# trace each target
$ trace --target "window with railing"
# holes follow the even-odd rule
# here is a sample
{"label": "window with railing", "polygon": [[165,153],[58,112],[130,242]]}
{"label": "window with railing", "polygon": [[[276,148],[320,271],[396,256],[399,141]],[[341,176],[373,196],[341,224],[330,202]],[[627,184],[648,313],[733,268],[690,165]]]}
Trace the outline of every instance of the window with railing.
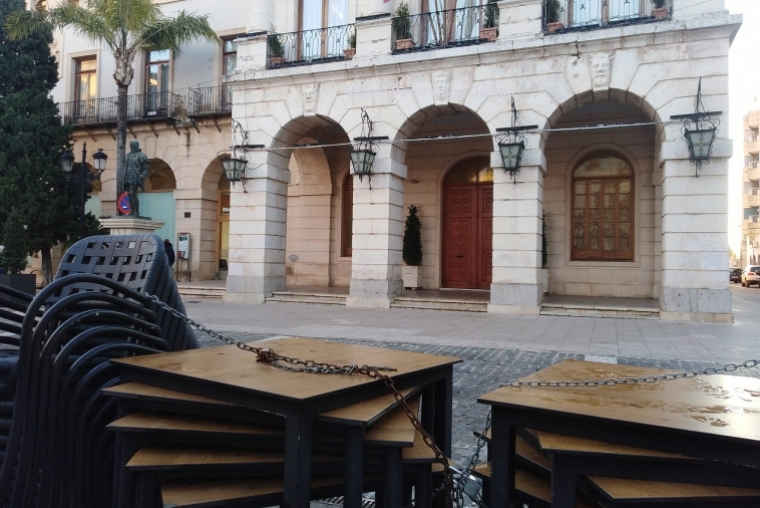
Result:
{"label": "window with railing", "polygon": [[155,115],[161,115],[168,110],[171,96],[169,89],[170,71],[171,51],[167,49],[161,49],[159,50],[151,50],[146,52],[146,65],[145,98],[147,111],[151,112]]}
{"label": "window with railing", "polygon": [[188,116],[194,116],[215,115],[231,113],[232,107],[232,89],[227,85],[209,87],[191,88],[188,91]]}
{"label": "window with railing", "polygon": [[756,160],[751,160],[750,162],[749,160],[748,167],[751,169],[757,169],[760,161]]}
{"label": "window with railing", "polygon": [[[461,0],[445,2],[441,0],[427,0],[423,2],[422,12],[416,15],[406,14],[396,15],[392,21],[392,33],[391,48],[393,53],[433,49],[483,43],[495,40],[497,35],[499,9],[496,3],[483,0]],[[443,6],[452,8],[440,10]]]}
{"label": "window with railing", "polygon": [[760,215],[750,215],[748,218],[749,221],[753,223],[757,223],[760,222]]}
{"label": "window with railing", "polygon": [[75,76],[75,80],[74,95],[76,104],[74,113],[77,118],[88,118],[93,117],[96,113],[97,99],[97,61],[95,57],[88,57],[74,60]]}
{"label": "window with railing", "polygon": [[759,137],[759,133],[758,130],[754,129],[750,131],[748,137],[748,142],[757,142]]}
{"label": "window with railing", "polygon": [[544,21],[548,32],[573,29],[588,29],[613,25],[646,22],[654,20],[669,18],[671,10],[671,0],[544,0]]}
{"label": "window with railing", "polygon": [[290,65],[300,65],[327,62],[345,59],[348,57],[346,53],[352,46],[352,42],[355,38],[355,28],[352,24],[287,33],[270,34],[268,38],[267,63],[268,68]]}

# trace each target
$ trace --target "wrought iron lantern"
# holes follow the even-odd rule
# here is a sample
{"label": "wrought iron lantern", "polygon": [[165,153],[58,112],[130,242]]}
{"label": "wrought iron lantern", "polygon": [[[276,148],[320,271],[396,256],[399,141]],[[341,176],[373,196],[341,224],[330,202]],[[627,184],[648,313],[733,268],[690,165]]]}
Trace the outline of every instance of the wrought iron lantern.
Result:
{"label": "wrought iron lantern", "polygon": [[526,140],[520,133],[521,131],[537,129],[538,125],[524,126],[516,127],[517,119],[517,112],[514,98],[511,99],[512,117],[512,127],[502,128],[495,129],[498,133],[504,133],[498,140],[498,144],[503,166],[503,170],[516,185],[516,177],[520,170],[520,166],[522,158],[526,145]]}
{"label": "wrought iron lantern", "polygon": [[701,78],[700,78],[697,92],[695,112],[690,114],[675,115],[671,116],[671,120],[679,120],[683,121],[682,131],[688,147],[690,164],[695,165],[695,177],[699,177],[699,172],[703,165],[707,164],[711,161],[714,142],[718,128],[720,123],[719,119],[714,119],[711,117],[721,115],[723,111],[716,111],[706,112],[701,97]]}
{"label": "wrought iron lantern", "polygon": [[362,107],[361,111],[362,123],[362,129],[361,136],[353,139],[357,143],[354,149],[350,153],[350,157],[353,169],[352,174],[359,177],[360,182],[367,176],[371,190],[372,167],[376,156],[376,152],[373,145],[373,141],[383,140],[387,140],[388,136],[371,136],[373,128],[373,123],[366,112]]}
{"label": "wrought iron lantern", "polygon": [[245,174],[248,162],[248,159],[245,153],[248,150],[261,148],[265,145],[254,145],[248,144],[248,133],[238,121],[232,120],[233,136],[233,144],[231,148],[231,153],[221,153],[218,155],[221,162],[227,179],[234,187],[237,182],[241,182],[243,186],[243,191],[247,192],[245,185],[246,181]]}
{"label": "wrought iron lantern", "polygon": [[61,168],[64,173],[69,174],[72,172],[75,159],[74,155],[70,150],[66,150],[61,154],[60,158]]}
{"label": "wrought iron lantern", "polygon": [[98,151],[93,155],[94,167],[98,174],[98,176],[104,172],[106,164],[108,157],[108,155],[104,153],[102,148],[98,148]]}

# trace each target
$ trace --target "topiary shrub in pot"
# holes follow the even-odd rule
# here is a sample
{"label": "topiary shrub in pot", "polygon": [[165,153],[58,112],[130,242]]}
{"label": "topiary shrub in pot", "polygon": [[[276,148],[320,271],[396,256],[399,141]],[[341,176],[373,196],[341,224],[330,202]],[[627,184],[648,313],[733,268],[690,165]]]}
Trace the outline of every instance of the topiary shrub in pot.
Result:
{"label": "topiary shrub in pot", "polygon": [[422,251],[421,230],[422,225],[418,215],[419,207],[414,205],[409,205],[409,214],[405,221],[402,251],[402,258],[405,264],[402,276],[405,288],[417,289],[422,287],[421,267],[423,255]]}
{"label": "topiary shrub in pot", "polygon": [[668,17],[670,13],[667,4],[667,0],[653,0],[653,5],[652,16],[656,19],[663,19]]}
{"label": "topiary shrub in pot", "polygon": [[545,0],[545,19],[547,32],[552,33],[556,32],[564,28],[564,24],[560,20],[560,16],[561,8],[559,0]]}
{"label": "topiary shrub in pot", "polygon": [[409,13],[409,9],[408,4],[401,2],[394,13],[394,17],[392,21],[396,39],[395,40],[396,51],[401,50],[409,49],[414,47],[414,43],[411,32],[411,17]]}
{"label": "topiary shrub in pot", "polygon": [[485,13],[483,27],[480,31],[480,38],[491,41],[495,40],[498,36],[498,25],[499,9],[497,3],[498,0],[488,0],[485,9]]}

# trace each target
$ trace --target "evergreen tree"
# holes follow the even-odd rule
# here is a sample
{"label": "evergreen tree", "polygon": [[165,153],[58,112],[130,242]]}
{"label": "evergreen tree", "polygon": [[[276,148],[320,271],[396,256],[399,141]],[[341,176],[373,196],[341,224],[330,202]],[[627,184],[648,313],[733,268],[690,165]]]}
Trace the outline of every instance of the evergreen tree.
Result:
{"label": "evergreen tree", "polygon": [[412,204],[409,208],[409,214],[406,219],[403,239],[402,254],[403,261],[409,266],[422,266],[422,256],[423,258],[421,236],[421,222],[417,214],[419,207]]}
{"label": "evergreen tree", "polygon": [[[61,152],[70,145],[70,127],[62,125],[57,106],[49,96],[57,81],[57,63],[50,53],[51,31],[39,32],[28,38],[12,41],[0,29],[0,243],[17,257],[20,252],[31,255],[39,251],[42,256],[43,278],[46,283],[52,279],[51,247],[78,232],[80,185],[78,181],[69,181],[61,170],[59,159]],[[0,26],[4,25],[6,18],[14,11],[25,10],[24,0],[0,0]]]}

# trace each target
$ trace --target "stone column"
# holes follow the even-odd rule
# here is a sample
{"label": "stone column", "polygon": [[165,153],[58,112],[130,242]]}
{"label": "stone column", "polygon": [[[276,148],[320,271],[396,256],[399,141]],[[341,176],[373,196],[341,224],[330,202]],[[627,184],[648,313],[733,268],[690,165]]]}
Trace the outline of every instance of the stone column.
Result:
{"label": "stone column", "polygon": [[660,297],[661,317],[668,320],[727,322],[733,321],[731,296],[727,274],[728,260],[727,220],[728,202],[728,161],[732,153],[732,142],[727,139],[716,139],[711,163],[704,166],[696,178],[695,167],[689,163],[687,145],[680,132],[680,125],[670,125],[665,128],[668,134],[662,148],[663,167],[662,186],[662,271]]}
{"label": "stone column", "polygon": [[268,294],[286,289],[285,255],[286,249],[287,189],[290,178],[289,171],[267,165],[267,152],[254,152],[249,154],[249,163],[247,172],[247,194],[243,192],[242,183],[237,183],[231,194],[229,257],[229,268],[225,300],[242,302],[263,303]]}
{"label": "stone column", "polygon": [[[543,203],[543,182],[546,165],[543,153],[537,149],[526,149],[516,184],[503,171],[500,153],[496,151],[491,153],[491,164],[494,169],[493,236],[493,265],[490,303],[487,312],[500,313],[538,314],[543,297],[541,278],[542,261],[541,242]],[[540,135],[526,135],[528,147],[539,147],[541,142]]]}
{"label": "stone column", "polygon": [[393,12],[395,3],[393,1],[375,0],[356,0],[356,17],[361,17],[372,16],[380,14],[388,14]]}
{"label": "stone column", "polygon": [[384,17],[384,18],[364,20],[357,20],[355,27],[356,30],[357,50],[355,58],[365,58],[391,54],[391,41],[392,17]]}
{"label": "stone column", "polygon": [[352,252],[352,275],[350,283],[350,294],[347,300],[347,307],[389,308],[393,298],[402,294],[403,287],[402,274],[402,243],[404,211],[403,206],[403,184],[407,174],[406,166],[391,159],[390,144],[380,145],[372,170],[371,191],[367,177],[361,183],[358,177],[354,177],[354,194]]}
{"label": "stone column", "polygon": [[543,14],[542,12],[543,0],[502,0],[498,3],[499,11],[499,40],[508,40],[518,38],[533,37],[537,34],[542,32]]}
{"label": "stone column", "polygon": [[274,24],[275,0],[249,0],[248,5],[248,21],[246,29],[247,33],[266,32],[273,30]]}

